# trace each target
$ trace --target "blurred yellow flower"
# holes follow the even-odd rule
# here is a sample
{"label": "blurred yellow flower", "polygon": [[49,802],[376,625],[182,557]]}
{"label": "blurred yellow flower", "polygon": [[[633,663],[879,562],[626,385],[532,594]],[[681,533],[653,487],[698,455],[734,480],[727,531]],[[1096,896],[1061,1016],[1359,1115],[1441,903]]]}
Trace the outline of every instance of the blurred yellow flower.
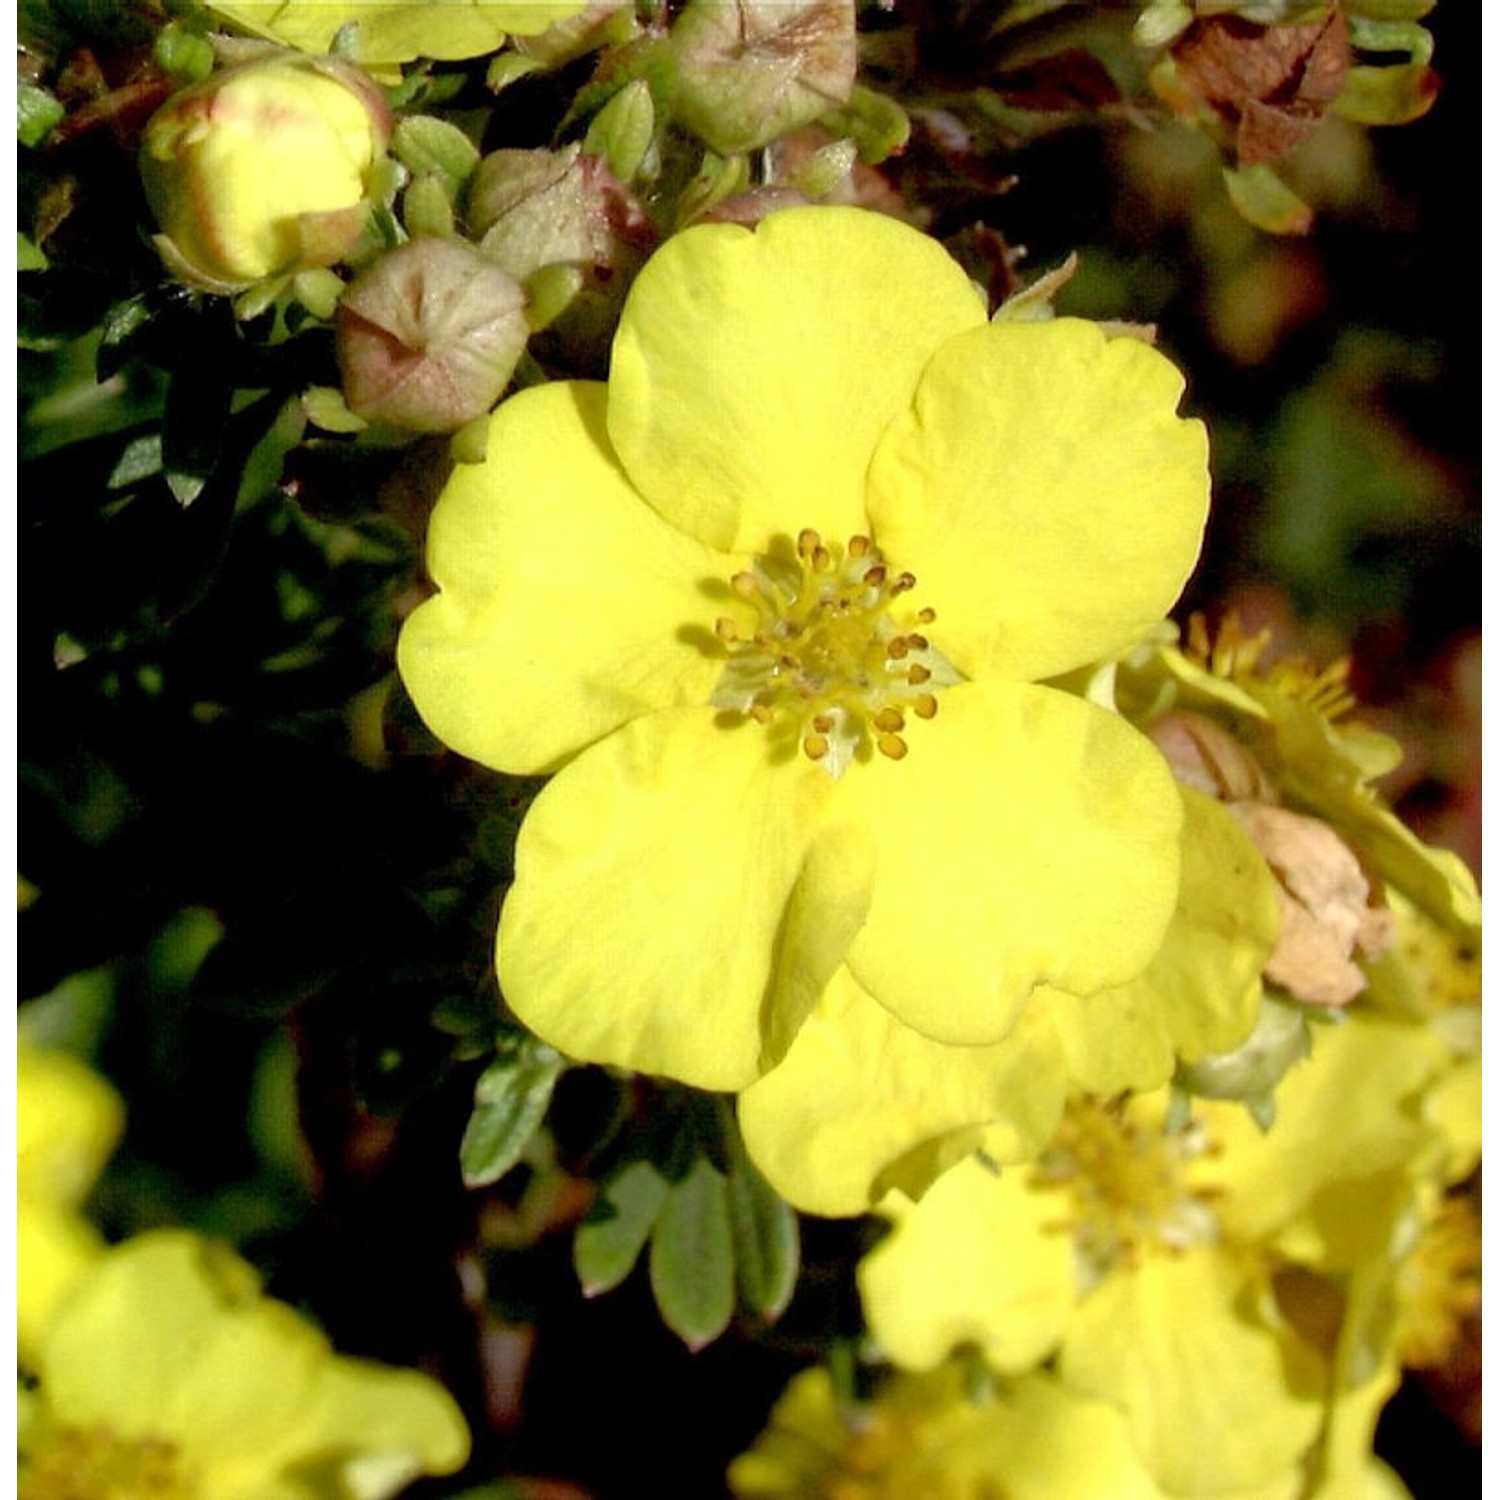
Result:
{"label": "blurred yellow flower", "polygon": [[727,1479],[737,1500],[961,1500],[1100,1500],[1165,1500],[1134,1456],[1120,1415],[1105,1403],[1078,1398],[1045,1373],[992,1383],[988,1389],[966,1391],[964,1366],[952,1362],[927,1374],[894,1376],[868,1404],[840,1402],[826,1368],[805,1370],[790,1383],[753,1448],[733,1461]]}
{"label": "blurred yellow flower", "polygon": [[147,199],[162,231],[156,244],[168,266],[184,279],[212,290],[228,291],[272,275],[333,263],[349,250],[364,226],[371,173],[391,132],[389,113],[372,80],[339,60],[278,53],[225,70],[173,96],[150,118],[143,137],[139,166]]}
{"label": "blurred yellow flower", "polygon": [[421,715],[447,744],[488,765],[514,773],[559,772],[527,813],[499,932],[498,967],[507,1001],[534,1031],[571,1056],[673,1076],[706,1089],[742,1090],[775,1061],[840,968],[899,1023],[945,1045],[992,1045],[1012,1032],[1038,985],[1083,997],[1136,978],[1157,951],[1177,903],[1182,802],[1159,755],[1117,715],[1040,681],[1129,645],[1171,605],[1196,558],[1209,492],[1203,429],[1176,415],[1182,377],[1153,349],[1076,320],[992,324],[963,271],[930,238],[878,214],[833,207],[786,210],[757,226],[703,225],[674,236],[643,269],[624,308],[608,383],[549,384],[520,393],[491,418],[487,462],[455,473],[433,514],[428,565],[440,592],[411,615],[400,640],[400,669]]}
{"label": "blurred yellow flower", "polygon": [[122,1103],[108,1082],[71,1053],[42,1049],[20,1040],[17,1047],[17,1324],[19,1360],[24,1368],[33,1366],[42,1333],[57,1304],[76,1278],[103,1251],[103,1239],[78,1211],[122,1133],[124,1114]]}
{"label": "blurred yellow flower", "polygon": [[[1282,1079],[1275,1127],[1262,1133],[1238,1104],[1198,1100],[1186,1128],[1166,1129],[1167,1092],[1109,1105],[1077,1101],[1034,1167],[995,1170],[973,1157],[949,1171],[916,1204],[894,1193],[881,1208],[896,1227],[859,1268],[867,1318],[880,1347],[904,1369],[933,1369],[958,1346],[972,1342],[995,1370],[1015,1374],[1053,1356],[1069,1390],[1114,1404],[1126,1417],[1135,1450],[1170,1494],[1233,1492],[1277,1485],[1306,1458],[1331,1411],[1342,1412],[1336,1350],[1308,1342],[1311,1320],[1290,1318],[1272,1279],[1289,1264],[1339,1278],[1373,1262],[1389,1267],[1393,1238],[1417,1199],[1423,1176],[1447,1160],[1438,1125],[1424,1119],[1419,1101],[1454,1067],[1453,1055],[1431,1028],[1397,1022],[1361,1007],[1341,1026],[1320,1029],[1313,1056]],[[1358,1384],[1362,1394],[1372,1360],[1365,1359]]]}
{"label": "blurred yellow flower", "polygon": [[341,27],[358,25],[356,54],[361,65],[382,73],[396,65],[419,57],[454,61],[498,51],[509,35],[533,35],[584,10],[587,0],[429,0],[422,4],[403,4],[388,0],[346,0],[342,3],[325,3],[321,0],[250,0],[249,4],[212,2],[210,9],[250,31],[311,53],[327,53]]}
{"label": "blurred yellow flower", "polygon": [[111,1248],[77,1284],[45,1332],[37,1368],[38,1385],[23,1404],[18,1495],[24,1500],[130,1500],[147,1494],[169,1500],[384,1500],[419,1476],[454,1473],[470,1451],[467,1427],[451,1397],[428,1376],[335,1355],[322,1335],[289,1307],[260,1294],[254,1271],[230,1251],[185,1231],[155,1231]]}

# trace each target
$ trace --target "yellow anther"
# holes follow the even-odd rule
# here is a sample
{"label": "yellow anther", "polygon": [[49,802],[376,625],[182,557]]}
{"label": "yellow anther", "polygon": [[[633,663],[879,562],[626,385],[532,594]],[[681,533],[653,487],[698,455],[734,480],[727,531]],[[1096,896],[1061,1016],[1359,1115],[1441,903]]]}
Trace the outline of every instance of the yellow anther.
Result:
{"label": "yellow anther", "polygon": [[878,563],[873,565],[864,573],[862,581],[865,585],[878,587],[884,583],[887,575],[887,568],[882,564]]}
{"label": "yellow anther", "polygon": [[828,571],[832,564],[831,554],[826,547],[819,545],[812,550],[809,561],[813,571],[821,573]]}
{"label": "yellow anther", "polygon": [[897,735],[892,733],[880,734],[876,742],[878,750],[884,755],[894,761],[899,761],[907,755],[908,747],[906,742]]}
{"label": "yellow anther", "polygon": [[771,724],[773,716],[771,711],[765,704],[755,703],[750,706],[748,713],[755,721],[763,725]]}
{"label": "yellow anther", "polygon": [[907,656],[910,650],[906,637],[897,636],[887,643],[886,654],[889,660],[901,660]]}
{"label": "yellow anther", "polygon": [[715,624],[715,633],[721,641],[728,643],[736,641],[739,637],[737,624],[727,617],[719,617]]}
{"label": "yellow anther", "polygon": [[924,694],[914,700],[911,706],[914,713],[921,719],[930,720],[935,716],[938,710],[938,700],[933,694]]}
{"label": "yellow anther", "polygon": [[920,664],[913,664],[906,673],[906,681],[912,685],[921,685],[930,680],[932,676],[931,670]]}
{"label": "yellow anther", "polygon": [[832,715],[826,714],[817,714],[811,721],[813,729],[821,734],[828,734],[834,729],[836,721]]}
{"label": "yellow anther", "polygon": [[905,725],[903,716],[898,709],[889,706],[882,709],[873,716],[873,723],[876,728],[887,733],[893,734],[903,729]]}
{"label": "yellow anther", "polygon": [[730,583],[732,590],[740,597],[747,600],[754,600],[760,596],[760,584],[754,574],[748,571],[742,571],[732,576]]}
{"label": "yellow anther", "polygon": [[924,651],[929,649],[930,642],[925,636],[918,634],[911,634],[906,637],[909,648],[916,651]]}
{"label": "yellow anther", "polygon": [[897,594],[909,591],[916,586],[916,578],[911,572],[903,572],[891,583],[891,593]]}
{"label": "yellow anther", "polygon": [[863,558],[869,551],[871,546],[871,538],[862,534],[856,534],[850,537],[847,548],[848,558],[855,559]]}
{"label": "yellow anther", "polygon": [[796,548],[798,555],[805,559],[809,558],[821,546],[822,540],[818,531],[812,528],[805,528],[798,533]]}
{"label": "yellow anther", "polygon": [[830,743],[826,736],[814,733],[806,736],[802,742],[802,747],[808,758],[815,761],[821,759],[829,753]]}
{"label": "yellow anther", "polygon": [[930,607],[925,607],[918,611],[916,617],[919,622],[926,624],[932,623],[936,618],[936,611]]}

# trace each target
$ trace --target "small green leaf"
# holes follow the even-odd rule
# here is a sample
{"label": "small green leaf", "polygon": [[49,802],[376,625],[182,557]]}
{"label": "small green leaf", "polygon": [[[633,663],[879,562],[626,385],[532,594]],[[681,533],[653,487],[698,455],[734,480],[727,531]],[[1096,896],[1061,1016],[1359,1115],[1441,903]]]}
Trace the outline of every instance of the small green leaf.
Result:
{"label": "small green leaf", "polygon": [[613,175],[622,183],[629,183],[639,170],[652,141],[656,120],[650,87],[645,78],[636,78],[627,84],[605,104],[591,123],[584,141],[584,150],[604,156]]}
{"label": "small green leaf", "polygon": [[479,151],[465,133],[450,123],[431,116],[415,115],[402,119],[393,131],[391,153],[416,177],[426,174],[436,174],[450,199],[454,199],[479,160]]}
{"label": "small green leaf", "polygon": [[48,257],[30,237],[23,232],[17,231],[17,268],[18,272],[46,270],[50,263]]}
{"label": "small green leaf", "polygon": [[893,100],[855,83],[847,104],[821,117],[820,123],[834,136],[853,138],[861,158],[867,164],[878,164],[905,146],[910,134],[910,120],[900,105]]}
{"label": "small green leaf", "polygon": [[64,107],[47,91],[29,83],[22,82],[17,84],[17,133],[20,144],[30,147],[37,147],[66,115]]}
{"label": "small green leaf", "polygon": [[541,70],[543,65],[536,59],[513,52],[502,52],[492,60],[486,72],[485,85],[490,92],[497,93],[523,77]]}
{"label": "small green leaf", "polygon": [[412,238],[429,237],[449,239],[454,236],[454,214],[452,200],[443,181],[437,174],[429,172],[415,176],[406,191],[402,209],[402,218],[406,231]]}
{"label": "small green leaf", "polygon": [[166,481],[178,503],[186,508],[198,498],[221,456],[234,388],[225,347],[216,319],[207,320],[188,337],[179,361],[169,373],[163,413],[162,436],[162,461]]}
{"label": "small green leaf", "polygon": [[584,1294],[591,1297],[619,1285],[631,1271],[653,1228],[667,1197],[669,1184],[651,1162],[636,1159],[606,1183],[590,1213],[575,1233],[573,1252],[574,1266]]}
{"label": "small green leaf", "polygon": [[557,1051],[531,1036],[507,1043],[476,1084],[475,1105],[460,1146],[460,1166],[466,1186],[481,1187],[497,1180],[515,1164],[547,1110],[557,1080],[566,1064]]}
{"label": "small green leaf", "polygon": [[1230,199],[1240,214],[1251,223],[1268,232],[1282,234],[1304,234],[1311,228],[1312,211],[1275,172],[1268,163],[1261,162],[1249,167],[1239,169],[1225,168],[1223,174]]}
{"label": "small green leaf", "polygon": [[651,1284],[663,1321],[694,1351],[716,1339],[728,1324],[735,1306],[734,1252],[726,1180],[704,1156],[697,1156],[687,1176],[672,1185],[653,1232],[649,1262]]}
{"label": "small green leaf", "polygon": [[774,1321],[785,1309],[794,1291],[799,1267],[799,1228],[795,1212],[770,1186],[741,1148],[735,1152],[727,1185],[736,1278],[743,1303],[767,1321]]}
{"label": "small green leaf", "polygon": [[162,470],[161,437],[158,431],[135,438],[127,444],[106,482],[106,489],[113,490],[127,488],[143,479],[158,473]]}

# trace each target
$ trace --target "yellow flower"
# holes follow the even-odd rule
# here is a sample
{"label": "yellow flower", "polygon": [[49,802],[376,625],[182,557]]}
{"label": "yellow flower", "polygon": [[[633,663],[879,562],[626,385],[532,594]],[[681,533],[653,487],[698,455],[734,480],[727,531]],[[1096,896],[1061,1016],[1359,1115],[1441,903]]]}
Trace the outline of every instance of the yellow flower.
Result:
{"label": "yellow flower", "polygon": [[916,1203],[894,1192],[881,1208],[896,1228],[861,1264],[859,1279],[871,1330],[884,1351],[903,1369],[934,1369],[955,1347],[972,1342],[996,1370],[1017,1374],[1052,1356],[1068,1388],[1115,1404],[1126,1416],[1136,1449],[1163,1489],[1187,1494],[1275,1485],[1308,1454],[1340,1386],[1335,1350],[1308,1342],[1309,1319],[1289,1318],[1272,1281],[1286,1265],[1339,1277],[1372,1262],[1387,1268],[1398,1227],[1410,1217],[1425,1180],[1447,1162],[1440,1125],[1424,1118],[1421,1102],[1456,1064],[1435,1031],[1358,1007],[1341,1026],[1320,1028],[1313,1056],[1281,1081],[1275,1127],[1262,1133],[1236,1104],[1199,1100],[1185,1129],[1166,1129],[1167,1091],[1109,1105],[1076,1101],[1034,1166],[996,1170],[974,1157],[953,1168]]}
{"label": "yellow flower", "polygon": [[183,278],[211,290],[228,291],[276,274],[334,263],[350,249],[365,224],[368,179],[390,136],[389,112],[371,79],[335,59],[280,54],[229,68],[173,96],[146,124],[139,165],[147,199],[160,226],[157,247],[170,268]]}
{"label": "yellow flower", "polygon": [[289,1307],[261,1295],[253,1270],[227,1250],[185,1231],[158,1231],[136,1237],[112,1249],[78,1282],[46,1332],[37,1371],[39,1383],[23,1416],[19,1486],[21,1500],[129,1500],[144,1495],[176,1500],[382,1500],[423,1474],[452,1474],[466,1461],[470,1441],[463,1419],[446,1391],[424,1375],[336,1356],[322,1335]]}
{"label": "yellow flower", "polygon": [[29,1369],[34,1363],[41,1335],[60,1300],[78,1276],[103,1252],[103,1241],[91,1224],[78,1212],[118,1140],[123,1126],[123,1105],[109,1083],[70,1053],[40,1049],[20,1040],[16,1054],[17,1206],[17,1328],[20,1363]]}
{"label": "yellow flower", "polygon": [[440,738],[470,757],[511,773],[559,772],[527,813],[497,945],[504,995],[525,1022],[563,1052],[728,1091],[748,1087],[792,1036],[840,967],[900,1023],[947,1045],[989,1045],[1009,1035],[1039,984],[1080,997],[1134,979],[1157,951],[1177,900],[1181,801],[1160,756],[1118,716],[1039,682],[1136,639],[1172,601],[1195,560],[1208,496],[1204,431],[1175,415],[1182,377],[1154,350],[1078,321],[992,325],[964,273],[934,242],[898,222],[852,208],[807,208],[772,215],[757,228],[705,225],[675,236],[646,264],[623,310],[608,383],[550,384],[520,393],[491,418],[487,462],[456,473],[433,514],[428,566],[440,592],[406,623],[398,659],[417,708]]}
{"label": "yellow flower", "polygon": [[1014,1500],[1164,1500],[1132,1452],[1122,1419],[1108,1404],[1072,1396],[1048,1375],[1038,1374],[996,1384],[989,1391],[965,1392],[963,1367],[953,1363],[925,1375],[897,1375],[868,1406],[840,1403],[826,1368],[804,1370],[788,1386],[773,1411],[768,1430],[729,1467],[729,1485],[737,1500],[991,1500],[998,1495]]}
{"label": "yellow flower", "polygon": [[382,0],[354,0],[350,3],[325,3],[321,0],[251,0],[251,4],[214,2],[209,8],[251,31],[310,53],[327,53],[341,27],[358,24],[357,54],[361,65],[383,74],[395,65],[420,57],[454,61],[498,51],[509,35],[533,35],[584,10],[585,0],[434,0],[421,4],[386,3]]}

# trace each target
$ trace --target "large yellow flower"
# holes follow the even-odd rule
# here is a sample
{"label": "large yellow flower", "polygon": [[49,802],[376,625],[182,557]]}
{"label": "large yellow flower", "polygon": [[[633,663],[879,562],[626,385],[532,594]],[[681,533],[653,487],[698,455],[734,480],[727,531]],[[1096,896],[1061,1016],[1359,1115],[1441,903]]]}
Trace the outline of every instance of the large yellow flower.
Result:
{"label": "large yellow flower", "polygon": [[120,1136],[124,1119],[123,1104],[109,1083],[72,1054],[19,1041],[16,1058],[17,1214],[16,1222],[18,1351],[22,1367],[32,1367],[41,1336],[56,1306],[74,1281],[103,1252],[103,1239],[79,1211]]}
{"label": "large yellow flower", "polygon": [[1159,353],[1080,321],[992,324],[962,270],[932,241],[900,223],[852,208],[808,208],[773,215],[756,228],[704,225],[675,236],[645,267],[626,302],[607,383],[550,384],[519,393],[492,417],[487,462],[456,473],[433,514],[428,565],[440,592],[412,615],[400,639],[400,668],[420,712],[440,738],[476,760],[512,773],[560,771],[527,813],[499,932],[498,965],[507,1001],[536,1032],[569,1054],[729,1091],[754,1081],[840,968],[901,1023],[945,1044],[988,1045],[1009,1034],[1038,984],[1081,996],[1133,979],[1157,950],[1176,903],[1181,800],[1159,755],[1117,715],[1038,681],[1128,645],[1170,606],[1196,558],[1208,492],[1204,431],[1176,414],[1182,377]]}
{"label": "large yellow flower", "polygon": [[143,1495],[181,1500],[385,1500],[420,1475],[455,1473],[469,1454],[468,1430],[452,1398],[428,1376],[335,1355],[319,1332],[289,1307],[260,1294],[254,1271],[231,1252],[185,1231],[155,1231],[129,1240],[105,1254],[75,1286],[46,1331],[37,1371],[39,1384],[22,1405],[18,1494],[24,1500],[131,1500]]}

